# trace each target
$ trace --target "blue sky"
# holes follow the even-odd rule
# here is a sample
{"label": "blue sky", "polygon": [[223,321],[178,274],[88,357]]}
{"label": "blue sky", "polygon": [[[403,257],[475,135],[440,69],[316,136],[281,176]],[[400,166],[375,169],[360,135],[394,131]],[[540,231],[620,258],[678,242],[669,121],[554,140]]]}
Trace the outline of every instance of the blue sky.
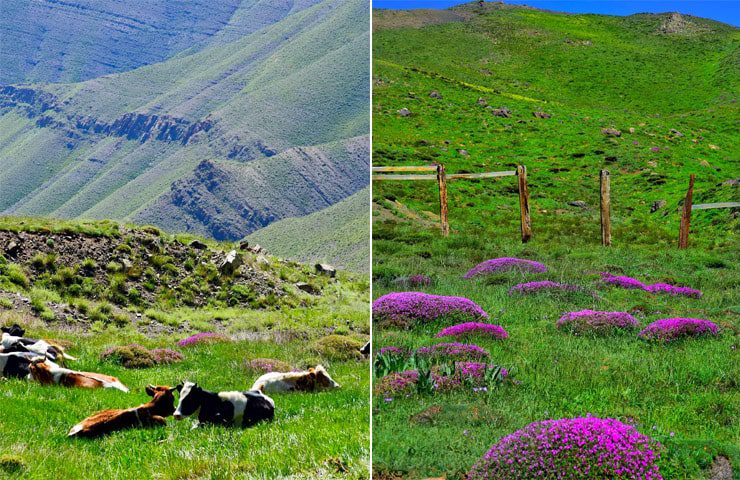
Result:
{"label": "blue sky", "polygon": [[[625,15],[648,12],[655,13],[676,11],[697,16],[718,20],[736,26],[740,26],[740,0],[676,0],[672,1],[654,0],[650,1],[632,0],[593,0],[589,1],[579,0],[530,0],[526,1],[512,0],[507,0],[506,3],[515,4],[526,4],[538,8],[575,13],[595,13],[617,15]],[[444,8],[466,2],[466,0],[372,0],[374,8],[408,9],[413,8]]]}

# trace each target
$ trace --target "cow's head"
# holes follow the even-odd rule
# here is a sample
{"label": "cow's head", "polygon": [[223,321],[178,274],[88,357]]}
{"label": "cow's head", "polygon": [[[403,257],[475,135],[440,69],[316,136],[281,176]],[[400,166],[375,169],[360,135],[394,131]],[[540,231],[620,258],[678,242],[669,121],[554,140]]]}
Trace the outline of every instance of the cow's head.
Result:
{"label": "cow's head", "polygon": [[55,383],[52,371],[51,370],[51,364],[47,362],[45,358],[41,357],[36,357],[29,365],[30,377],[42,384],[51,384]]}
{"label": "cow's head", "polygon": [[149,396],[153,397],[150,403],[152,407],[152,414],[167,417],[174,414],[175,408],[175,402],[174,393],[176,387],[148,385],[145,389],[145,391]]}
{"label": "cow's head", "polygon": [[182,420],[184,418],[193,414],[199,410],[202,404],[202,396],[203,390],[196,383],[186,381],[174,388],[180,393],[179,402],[173,416],[178,420]]}
{"label": "cow's head", "polygon": [[319,365],[311,372],[315,375],[317,387],[325,389],[331,389],[338,388],[341,386],[330,377],[328,373],[324,367]]}
{"label": "cow's head", "polygon": [[6,326],[0,327],[0,331],[4,332],[11,336],[18,337],[23,337],[25,333],[25,330],[17,324],[13,324],[12,326],[8,327]]}

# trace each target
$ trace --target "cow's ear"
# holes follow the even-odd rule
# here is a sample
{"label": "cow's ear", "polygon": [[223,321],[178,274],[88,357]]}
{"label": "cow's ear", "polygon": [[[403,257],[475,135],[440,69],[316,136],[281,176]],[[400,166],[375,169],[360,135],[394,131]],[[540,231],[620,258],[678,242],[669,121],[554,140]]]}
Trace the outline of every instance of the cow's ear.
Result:
{"label": "cow's ear", "polygon": [[181,383],[174,387],[173,386],[173,390],[176,390],[178,393],[181,392],[181,391],[183,387],[183,383]]}
{"label": "cow's ear", "polygon": [[155,386],[154,386],[150,384],[145,387],[145,392],[151,397],[153,397],[155,394]]}
{"label": "cow's ear", "polygon": [[315,369],[311,367],[311,368],[308,369],[309,374],[310,373],[314,373],[315,371]]}

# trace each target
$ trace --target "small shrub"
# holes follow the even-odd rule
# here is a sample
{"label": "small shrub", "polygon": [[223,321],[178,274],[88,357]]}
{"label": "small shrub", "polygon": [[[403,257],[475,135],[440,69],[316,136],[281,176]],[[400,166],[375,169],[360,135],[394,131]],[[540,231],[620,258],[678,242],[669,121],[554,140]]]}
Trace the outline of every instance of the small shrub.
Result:
{"label": "small shrub", "polygon": [[451,336],[453,337],[474,336],[481,336],[490,337],[498,339],[503,339],[508,338],[508,334],[503,327],[498,325],[476,322],[469,322],[446,327],[435,336],[439,338]]}
{"label": "small shrub", "polygon": [[561,479],[571,478],[625,480],[629,479],[662,480],[658,466],[661,446],[658,442],[640,433],[633,427],[612,419],[602,419],[591,417],[538,421],[501,439],[473,467],[467,478],[471,480]]}
{"label": "small shrub", "polygon": [[182,347],[186,347],[195,345],[200,344],[210,344],[214,343],[230,341],[230,339],[224,335],[219,333],[211,332],[202,332],[181,340],[177,342],[177,346]]}
{"label": "small shrub", "polygon": [[9,263],[0,266],[0,274],[6,277],[9,282],[15,285],[25,289],[30,286],[30,282],[28,278],[20,265]]}
{"label": "small shrub", "polygon": [[0,297],[0,308],[7,309],[12,309],[14,305],[12,301],[9,299],[4,297]]}
{"label": "small shrub", "polygon": [[181,353],[171,349],[163,348],[149,350],[156,364],[161,365],[166,365],[180,362],[184,360],[184,356]]}
{"label": "small shrub", "polygon": [[450,361],[480,360],[489,357],[489,352],[478,345],[472,344],[466,344],[456,342],[452,343],[441,343],[426,347],[421,347],[416,350],[416,355],[433,360]]}
{"label": "small shrub", "polygon": [[363,347],[363,343],[351,337],[336,334],[324,337],[316,341],[313,346],[315,351],[324,357],[330,359],[340,361],[363,358],[359,351]]}
{"label": "small shrub", "polygon": [[432,295],[420,292],[402,292],[384,295],[373,302],[373,319],[378,322],[408,328],[419,322],[429,322],[445,317],[451,317],[455,318],[466,317],[474,319],[488,318],[488,314],[476,303],[464,297],[444,296]]}
{"label": "small shrub", "polygon": [[612,333],[622,330],[634,330],[638,325],[637,321],[631,314],[624,312],[612,312],[585,310],[575,312],[571,312],[564,315],[556,322],[556,327],[576,334],[590,333],[600,335]]}
{"label": "small shrub", "polygon": [[392,373],[379,379],[374,385],[374,393],[385,398],[386,401],[392,401],[394,397],[402,396],[409,397],[415,393],[419,374],[417,370],[409,370],[397,373]]}
{"label": "small shrub", "polygon": [[510,257],[503,257],[488,260],[478,264],[466,273],[463,278],[469,279],[479,275],[504,272],[515,271],[523,273],[543,273],[547,271],[547,267],[543,264],[535,261]]}
{"label": "small shrub", "polygon": [[714,336],[718,335],[718,328],[716,324],[710,321],[702,319],[686,318],[669,318],[656,321],[649,325],[639,333],[640,337],[647,340],[651,340],[669,342],[680,338],[689,337]]}
{"label": "small shrub", "polygon": [[246,368],[261,374],[273,372],[290,372],[294,370],[292,366],[286,362],[280,360],[265,358],[258,358],[246,361]]}
{"label": "small shrub", "polygon": [[133,344],[132,345],[112,347],[104,351],[101,355],[101,360],[106,361],[111,361],[126,368],[149,368],[155,366],[155,360],[150,351],[141,345]]}
{"label": "small shrub", "polygon": [[644,290],[647,288],[645,284],[631,277],[625,276],[616,276],[611,274],[607,272],[600,273],[602,278],[602,282],[608,285],[616,286],[621,288],[630,289],[635,289]]}

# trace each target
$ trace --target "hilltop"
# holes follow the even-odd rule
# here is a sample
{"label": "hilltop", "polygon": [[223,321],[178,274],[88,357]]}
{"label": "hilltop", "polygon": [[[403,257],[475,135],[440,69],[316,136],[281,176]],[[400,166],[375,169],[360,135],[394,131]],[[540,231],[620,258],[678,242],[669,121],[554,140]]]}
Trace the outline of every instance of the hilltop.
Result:
{"label": "hilltop", "polygon": [[[24,36],[14,43],[13,16],[3,19],[3,40],[22,47],[25,40],[41,43],[58,42],[62,51],[8,48],[9,65],[20,64],[25,51],[38,68],[14,68],[0,84],[0,155],[0,212],[17,215],[107,219],[156,224],[168,230],[195,233],[221,240],[236,240],[274,221],[318,211],[349,196],[367,185],[367,153],[357,146],[369,132],[367,54],[369,34],[366,4],[360,0],[287,2],[268,9],[262,2],[245,1],[220,3],[210,16],[210,4],[195,2],[190,9],[167,12],[162,1],[150,1],[121,18],[117,2],[83,2],[74,9],[65,3],[54,4],[43,18],[55,26],[35,25],[45,36],[33,41]],[[269,172],[298,172],[314,165],[317,175],[302,182],[300,193],[291,191],[291,183],[265,179]],[[201,194],[224,206],[237,197],[240,205],[227,208],[223,218],[209,214]],[[118,32],[102,35],[113,23],[128,33],[129,42],[119,42]],[[263,203],[264,186],[273,198],[291,199],[266,208]],[[76,23],[57,22],[68,15],[84,19]],[[75,38],[73,43],[60,42],[60,35]],[[250,178],[255,184],[241,183]]]}

